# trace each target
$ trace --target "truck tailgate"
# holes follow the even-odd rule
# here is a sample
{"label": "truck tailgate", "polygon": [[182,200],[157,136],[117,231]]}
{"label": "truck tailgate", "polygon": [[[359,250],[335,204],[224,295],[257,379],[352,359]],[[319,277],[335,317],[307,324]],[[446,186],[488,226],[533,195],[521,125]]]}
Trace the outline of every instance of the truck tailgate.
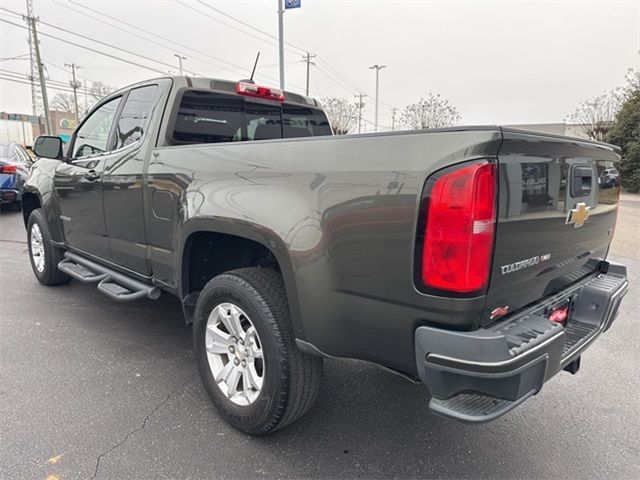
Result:
{"label": "truck tailgate", "polygon": [[483,323],[490,321],[498,313],[512,312],[566,287],[598,269],[601,261],[605,259],[615,226],[619,193],[619,178],[607,175],[619,159],[614,147],[572,139],[532,134],[505,129],[503,142],[498,155],[499,170],[498,219],[491,277]]}

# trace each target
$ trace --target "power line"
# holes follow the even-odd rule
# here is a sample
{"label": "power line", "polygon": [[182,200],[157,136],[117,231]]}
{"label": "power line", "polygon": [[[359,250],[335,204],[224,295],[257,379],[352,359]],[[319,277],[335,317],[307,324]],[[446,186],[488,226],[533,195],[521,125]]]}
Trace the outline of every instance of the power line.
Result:
{"label": "power line", "polygon": [[361,91],[362,89],[358,86],[352,83],[342,75],[335,69],[330,65],[329,66],[328,62],[321,57],[319,55],[318,60],[325,65],[325,67],[329,70],[340,79],[347,85],[349,86],[358,93],[362,93]]}
{"label": "power line", "polygon": [[[245,26],[264,35],[277,41],[280,39],[278,37],[241,20],[236,17],[225,12],[208,4],[201,0],[196,0],[197,2],[214,11]],[[297,46],[289,42],[285,41],[284,44],[296,49],[304,53],[307,53],[307,50]],[[297,54],[298,52],[292,52]]]}
{"label": "power line", "polygon": [[[185,45],[166,38],[117,18],[96,10],[72,0],[67,0],[72,4],[95,13],[103,17],[109,18],[119,23],[164,41],[230,65],[239,71],[212,64],[201,59],[196,60],[237,74],[245,68]],[[332,81],[351,94],[361,93],[362,89],[350,81],[333,67],[322,57],[317,57],[324,67],[318,69]],[[91,38],[46,22],[40,22],[47,26],[99,44],[173,69],[174,65],[104,42]],[[165,74],[163,71],[109,54],[47,33],[40,34],[71,45],[155,72]],[[145,38],[136,33],[125,30],[120,27],[99,19],[77,9],[54,0],[54,2],[77,13],[88,17],[119,30],[137,37],[150,43],[166,48],[167,46]],[[200,4],[213,11],[237,22],[244,26],[270,38],[278,38],[219,9],[198,0]],[[275,44],[222,21],[179,0],[175,2],[193,11],[259,40],[275,46]],[[306,53],[307,50],[290,43],[286,42],[290,46]],[[380,101],[381,105],[392,111],[393,107]],[[19,14],[8,9],[0,7],[3,10],[18,15]],[[274,78],[266,75],[261,76],[275,81]],[[297,86],[291,85],[300,90],[307,90]],[[10,22],[4,21],[12,25],[19,26]]]}
{"label": "power line", "polygon": [[28,59],[24,57],[28,57],[31,55],[28,53],[26,54],[24,54],[12,57],[8,57],[0,58],[0,62],[4,61],[19,60],[24,60]]}
{"label": "power line", "polygon": [[[214,60],[220,62],[230,65],[233,69],[212,63],[198,58],[197,60],[208,65],[231,72],[237,75],[246,75],[246,66],[241,66],[212,55],[184,44],[167,38],[150,31],[131,24],[118,18],[114,17],[72,0],[67,0],[71,3],[85,9],[124,25],[146,34],[162,40],[166,43],[176,45],[191,52],[195,52],[201,56],[205,56]],[[122,28],[100,19],[67,5],[63,4],[56,0],[52,0],[56,3],[71,10],[78,14],[88,17],[119,30],[137,37],[148,42],[164,48],[171,48],[157,42],[144,38],[136,33],[125,30]],[[187,4],[177,2],[197,13],[219,22],[220,20],[196,9]],[[277,79],[268,75],[260,74],[261,77],[277,82]],[[236,27],[230,26],[242,33],[246,33]],[[300,86],[291,85],[296,88],[302,90]],[[227,25],[224,21],[223,24]]]}
{"label": "power line", "polygon": [[[4,75],[9,76],[23,80],[29,80],[29,76],[19,72],[9,71],[11,70],[0,69],[0,73]],[[68,90],[71,92],[70,86],[65,82],[49,79],[44,79],[48,85],[57,86]]]}
{"label": "power line", "polygon": [[277,43],[271,42],[263,38],[250,33],[238,27],[234,26],[215,17],[207,13],[197,9],[191,5],[188,4],[180,0],[175,0],[175,2],[201,15],[203,15],[219,23],[239,32],[258,40],[276,47],[278,46]]}
{"label": "power line", "polygon": [[[193,7],[182,0],[173,0],[177,3],[180,4],[189,9],[207,17],[217,22],[243,34],[263,42],[272,46],[279,47],[277,42],[278,38],[230,15],[225,13],[223,13],[226,17],[230,18],[268,37],[277,40],[273,42],[261,37],[257,36],[238,27],[230,24]],[[198,2],[206,7],[219,13],[222,11],[203,2]],[[300,53],[298,51],[287,49],[290,52],[296,54]],[[304,52],[306,50],[295,47]]]}
{"label": "power line", "polygon": [[[96,39],[92,38],[52,24],[41,20],[38,22],[49,27],[63,32],[69,34],[76,36],[85,40],[88,40],[107,47],[150,61],[154,62],[161,65],[166,66],[170,68],[174,68],[174,65],[149,57],[131,51]],[[3,7],[0,7],[0,9],[14,14],[18,14],[17,13]]]}
{"label": "power line", "polygon": [[[48,33],[40,32],[40,35],[45,36],[76,47],[90,51],[94,53],[100,54],[119,61],[126,63],[148,70],[164,75],[166,75],[166,72],[129,60],[112,55],[108,53],[104,52],[64,39]],[[0,18],[0,22],[6,23],[17,27],[25,30],[28,28],[23,26],[7,20]]]}
{"label": "power line", "polygon": [[[31,83],[26,76],[22,75],[16,76],[1,72],[0,73],[0,80],[9,81],[26,85],[31,85]],[[47,87],[53,90],[59,91],[67,93],[72,93],[71,87],[61,86],[57,84],[53,84],[49,81],[45,81]]]}
{"label": "power line", "polygon": [[[72,4],[95,13],[101,17],[107,18],[158,39],[162,40],[165,44],[162,44],[144,37],[138,33],[127,30],[117,25],[105,21],[104,18],[97,18],[87,13],[55,0],[53,2],[78,14],[86,17],[141,39],[147,42],[163,48],[168,48],[174,49],[174,45],[185,49],[190,52],[191,57],[195,57],[193,53],[210,58],[214,60],[232,66],[233,70],[229,68],[203,60],[199,58],[197,60],[208,65],[240,75],[244,73],[245,67],[229,62],[223,59],[181,43],[162,36],[129,23],[124,20],[114,17],[72,0],[67,0]],[[168,47],[166,44],[173,45],[172,47]]]}
{"label": "power line", "polygon": [[[237,31],[258,40],[275,47],[278,47],[278,44],[257,36],[235,26],[229,24],[202,11],[197,9],[181,0],[175,0],[175,2],[180,4],[189,9],[197,13],[204,15],[213,20]],[[199,3],[209,9],[235,21],[259,33],[277,41],[278,37],[258,28],[231,15],[200,0],[195,0]],[[299,51],[309,55],[308,49],[303,48],[288,42],[283,42],[287,45],[298,50],[298,51],[289,48],[286,50],[297,55]],[[298,89],[302,89],[299,86],[291,85]],[[326,61],[324,63],[328,65]]]}
{"label": "power line", "polygon": [[345,90],[349,92],[349,94],[354,95],[355,95],[359,93],[357,90],[353,90],[337,79],[332,76],[329,72],[324,70],[322,67],[318,66],[317,70],[323,74],[326,77]]}
{"label": "power line", "polygon": [[[51,67],[66,72],[68,72],[68,70],[58,65],[47,62],[43,62],[47,67]],[[88,80],[93,83],[97,83],[99,82],[95,80],[90,78],[83,75],[77,74],[77,77],[87,80]],[[85,70],[88,67],[84,67]]]}

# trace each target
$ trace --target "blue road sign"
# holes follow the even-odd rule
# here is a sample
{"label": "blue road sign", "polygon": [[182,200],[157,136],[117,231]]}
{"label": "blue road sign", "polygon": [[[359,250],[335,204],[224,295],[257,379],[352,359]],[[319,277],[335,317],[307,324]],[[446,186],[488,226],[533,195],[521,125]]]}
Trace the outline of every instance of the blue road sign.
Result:
{"label": "blue road sign", "polygon": [[301,6],[301,0],[285,0],[285,9],[300,8]]}

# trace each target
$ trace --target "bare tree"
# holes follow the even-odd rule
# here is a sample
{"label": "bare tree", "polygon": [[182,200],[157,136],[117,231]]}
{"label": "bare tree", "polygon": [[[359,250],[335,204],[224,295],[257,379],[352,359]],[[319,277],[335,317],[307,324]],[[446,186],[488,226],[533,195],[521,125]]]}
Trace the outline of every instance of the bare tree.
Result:
{"label": "bare tree", "polygon": [[111,93],[116,89],[102,82],[98,81],[99,82],[93,82],[90,87],[88,92],[91,99],[94,103],[100,100]]}
{"label": "bare tree", "polygon": [[57,93],[53,98],[50,103],[51,110],[67,112],[72,113],[74,112],[74,99],[72,94],[62,93]]}
{"label": "bare tree", "polygon": [[351,103],[342,98],[332,97],[322,99],[322,104],[333,130],[336,135],[343,135],[349,133],[350,129],[357,119],[358,112],[358,108],[357,104]]}
{"label": "bare tree", "polygon": [[629,68],[626,74],[625,79],[625,84],[621,87],[616,90],[616,93],[619,98],[620,106],[633,95],[640,90],[640,70],[634,70],[633,68]]}
{"label": "bare tree", "polygon": [[619,90],[610,91],[592,99],[588,99],[579,104],[574,112],[568,116],[567,121],[583,132],[590,139],[595,140],[604,141],[608,133],[611,129],[617,112],[620,106],[622,97],[620,88]]}
{"label": "bare tree", "polygon": [[623,85],[594,98],[585,100],[577,106],[576,110],[565,119],[566,122],[574,124],[575,128],[581,131],[589,138],[593,140],[605,141],[608,134],[613,127],[615,118],[622,105],[636,92],[640,89],[640,71],[630,68],[625,77],[625,81]]}
{"label": "bare tree", "polygon": [[437,128],[452,126],[461,122],[461,117],[456,108],[451,105],[448,100],[437,94],[429,93],[429,97],[420,99],[418,103],[411,104],[405,107],[400,117],[400,121],[403,126],[408,129],[414,129]]}

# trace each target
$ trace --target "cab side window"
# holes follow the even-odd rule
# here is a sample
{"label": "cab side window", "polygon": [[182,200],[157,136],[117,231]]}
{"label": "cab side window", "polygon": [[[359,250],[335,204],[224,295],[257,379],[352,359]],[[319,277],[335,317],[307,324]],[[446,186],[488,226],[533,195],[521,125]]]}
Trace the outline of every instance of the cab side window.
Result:
{"label": "cab side window", "polygon": [[117,124],[114,149],[122,148],[141,140],[148,125],[158,87],[155,85],[150,85],[131,90],[126,100]]}
{"label": "cab side window", "polygon": [[121,100],[121,96],[111,100],[101,106],[95,111],[91,115],[83,124],[78,131],[74,142],[73,153],[72,157],[76,158],[99,154],[108,151],[109,136],[116,112]]}

